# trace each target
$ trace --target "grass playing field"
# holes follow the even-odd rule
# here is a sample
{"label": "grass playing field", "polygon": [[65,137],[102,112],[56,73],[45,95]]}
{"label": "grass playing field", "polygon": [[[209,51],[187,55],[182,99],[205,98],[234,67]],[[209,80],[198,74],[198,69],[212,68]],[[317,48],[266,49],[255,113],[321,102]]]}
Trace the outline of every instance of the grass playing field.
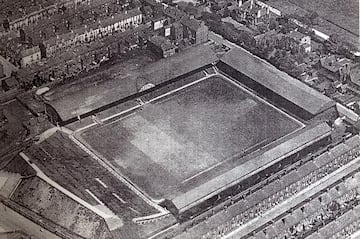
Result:
{"label": "grass playing field", "polygon": [[201,177],[201,173],[209,170],[240,153],[254,150],[298,129],[301,124],[237,85],[219,76],[215,76],[202,81],[154,102],[147,104],[135,113],[114,122],[93,128],[83,132],[80,137],[93,149],[109,160],[124,175],[149,195],[154,198],[160,198],[170,192],[176,192],[178,186],[196,177]]}

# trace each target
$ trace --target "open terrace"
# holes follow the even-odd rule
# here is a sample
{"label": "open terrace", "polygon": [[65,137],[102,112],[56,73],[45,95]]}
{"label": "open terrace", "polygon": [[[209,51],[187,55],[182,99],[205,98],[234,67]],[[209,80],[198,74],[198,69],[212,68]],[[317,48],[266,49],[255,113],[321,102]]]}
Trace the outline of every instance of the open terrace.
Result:
{"label": "open terrace", "polygon": [[[125,185],[88,155],[79,148],[63,133],[58,132],[38,145],[35,145],[28,149],[25,153],[46,175],[74,194],[93,205],[97,205],[101,202],[116,214],[125,220],[130,220],[133,218],[154,214],[159,211],[149,205],[133,192]],[[59,145],[61,145],[62,150],[58,150]]]}

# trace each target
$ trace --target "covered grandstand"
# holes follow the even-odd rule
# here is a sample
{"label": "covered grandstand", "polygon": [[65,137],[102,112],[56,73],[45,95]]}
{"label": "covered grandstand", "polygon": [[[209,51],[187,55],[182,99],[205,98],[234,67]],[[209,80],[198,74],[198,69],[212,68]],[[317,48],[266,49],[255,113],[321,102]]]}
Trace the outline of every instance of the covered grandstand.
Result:
{"label": "covered grandstand", "polygon": [[284,142],[262,153],[256,157],[200,185],[171,199],[167,200],[167,207],[175,214],[181,214],[227,189],[248,179],[272,167],[279,169],[279,165],[288,160],[293,156],[297,154],[308,153],[309,148],[317,144],[328,141],[332,129],[326,123],[322,123],[317,125],[304,128],[299,134]]}
{"label": "covered grandstand", "polygon": [[271,102],[287,110],[305,120],[310,119],[316,115],[329,109],[335,107],[335,102],[326,96],[311,88],[309,86],[279,70],[273,66],[254,56],[250,53],[240,48],[234,48],[222,57],[217,65],[219,69],[236,80],[260,94]]}
{"label": "covered grandstand", "polygon": [[[59,87],[49,92],[44,95],[44,100],[46,104],[46,112],[50,120],[55,124],[64,125],[89,116],[98,113],[145,94],[154,89],[159,88],[197,72],[202,70],[218,60],[218,58],[210,47],[206,45],[200,45],[168,58],[152,63],[129,75],[119,80],[108,80],[92,84],[88,84],[80,80],[80,81],[70,86],[66,85]],[[154,84],[156,86],[151,89],[139,92],[137,81]]]}

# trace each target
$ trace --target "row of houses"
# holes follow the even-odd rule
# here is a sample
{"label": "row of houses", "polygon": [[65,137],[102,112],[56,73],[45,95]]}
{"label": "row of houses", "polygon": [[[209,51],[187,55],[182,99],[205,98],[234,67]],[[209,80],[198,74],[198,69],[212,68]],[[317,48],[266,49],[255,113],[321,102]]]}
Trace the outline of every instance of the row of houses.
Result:
{"label": "row of houses", "polygon": [[88,26],[86,25],[78,29],[76,29],[68,33],[51,38],[39,43],[39,45],[36,45],[30,48],[25,49],[20,52],[21,61],[21,67],[25,67],[38,62],[43,58],[53,56],[57,52],[67,48],[74,45],[80,44],[87,43],[117,32],[123,32],[129,29],[138,27],[142,22],[142,12],[138,9],[132,9],[132,10],[124,12],[115,16],[112,16],[102,21],[97,22]]}
{"label": "row of houses", "polygon": [[40,3],[34,5],[32,1],[19,1],[15,0],[15,2],[11,1],[10,0],[8,4],[4,3],[4,8],[0,12],[0,20],[2,23],[2,31],[14,30],[16,31],[26,26],[39,22],[40,20],[53,15],[63,8],[72,8],[77,6],[81,4],[89,4],[90,0],[63,0],[53,1],[55,0],[40,1]]}
{"label": "row of houses", "polygon": [[43,46],[41,46],[45,48],[46,55],[53,55],[57,51],[72,45],[89,42],[113,33],[120,31],[125,31],[130,28],[134,28],[139,26],[142,22],[142,12],[138,9],[132,9],[132,10],[124,12],[115,16],[112,16],[102,21],[97,22],[88,26],[86,25],[78,29],[72,31],[64,35],[49,39],[43,42]]}

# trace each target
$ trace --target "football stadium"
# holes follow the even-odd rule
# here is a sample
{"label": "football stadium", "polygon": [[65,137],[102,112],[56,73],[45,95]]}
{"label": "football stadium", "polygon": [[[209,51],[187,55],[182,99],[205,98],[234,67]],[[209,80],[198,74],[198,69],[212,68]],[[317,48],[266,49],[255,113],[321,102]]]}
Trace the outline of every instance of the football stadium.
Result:
{"label": "football stadium", "polygon": [[[246,190],[259,181],[308,154],[315,147],[328,144],[332,128],[323,120],[337,118],[335,105],[332,100],[282,72],[252,56],[245,54],[243,50],[233,49],[219,59],[207,49],[203,48],[191,53],[191,59],[197,59],[195,64],[189,64],[183,59],[188,56],[175,56],[157,63],[159,68],[166,72],[154,71],[154,65],[135,76],[130,76],[129,81],[140,77],[143,82],[155,86],[127,94],[115,87],[109,87],[102,98],[96,97],[93,89],[87,89],[85,93],[57,91],[45,94],[46,110],[50,120],[56,124],[71,129],[74,140],[84,148],[95,155],[108,167],[126,182],[136,193],[169,211],[179,219],[183,220],[199,213],[215,203],[217,199]],[[103,91],[107,86],[97,85],[97,89]],[[198,54],[204,56],[194,58],[193,54]],[[176,69],[172,73],[165,69]],[[79,102],[71,105],[68,101]]]}
{"label": "football stadium", "polygon": [[82,141],[87,143],[93,150],[107,159],[127,178],[138,186],[151,197],[158,200],[164,198],[173,198],[197,184],[202,183],[217,174],[218,168],[231,167],[243,163],[240,157],[275,141],[303,127],[303,124],[284,112],[279,110],[243,88],[239,84],[220,76],[212,76],[188,85],[181,89],[157,99],[129,114],[112,122],[88,129],[80,134]]}

